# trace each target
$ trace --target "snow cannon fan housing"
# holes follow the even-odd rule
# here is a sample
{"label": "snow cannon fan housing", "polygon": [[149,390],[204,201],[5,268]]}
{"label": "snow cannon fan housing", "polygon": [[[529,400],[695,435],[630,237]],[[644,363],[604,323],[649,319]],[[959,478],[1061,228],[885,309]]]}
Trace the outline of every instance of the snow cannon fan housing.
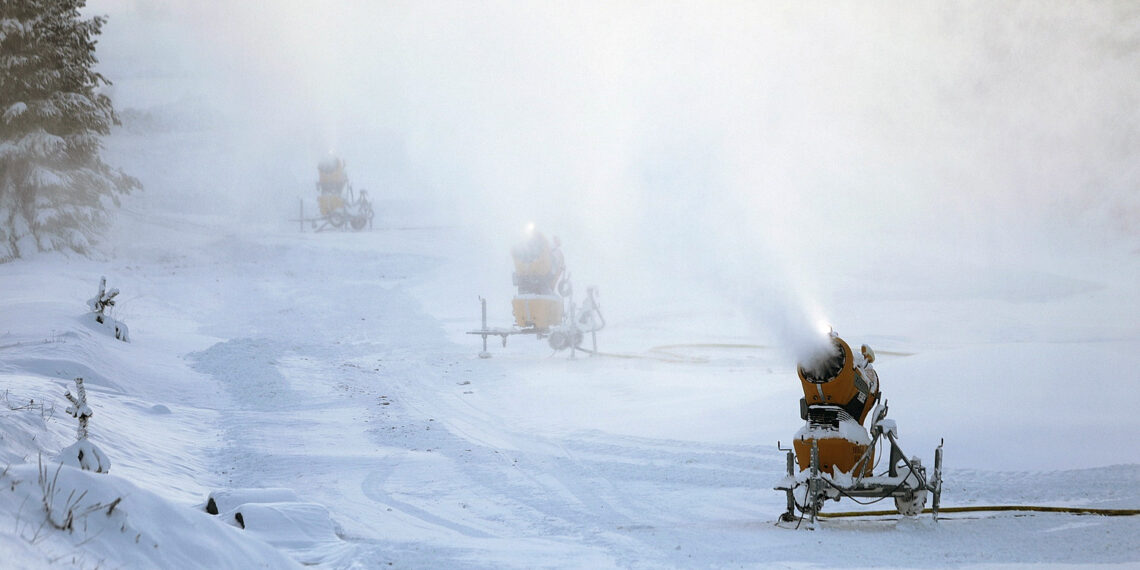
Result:
{"label": "snow cannon fan housing", "polygon": [[832,336],[830,351],[806,363],[799,363],[797,370],[805,396],[800,402],[801,418],[807,422],[797,433],[793,442],[798,467],[802,471],[810,467],[811,448],[813,440],[818,447],[820,469],[833,475],[841,472],[855,476],[870,475],[874,460],[874,449],[870,450],[870,456],[862,464],[861,473],[852,473],[856,464],[867,451],[872,441],[862,425],[880,397],[878,376],[870,365],[874,360],[874,353],[865,344],[859,354],[855,354],[847,343],[837,336]]}
{"label": "snow cannon fan housing", "polygon": [[555,291],[563,271],[560,253],[553,250],[543,234],[533,229],[528,239],[512,248],[511,252],[514,263],[513,284],[518,288],[518,294],[513,298],[512,307],[515,324],[519,327],[531,327],[541,330],[546,330],[561,323],[563,319],[563,298]]}
{"label": "snow cannon fan housing", "polygon": [[318,162],[318,187],[321,193],[318,197],[318,202],[322,216],[327,216],[345,205],[341,195],[347,183],[344,161],[338,158],[330,156]]}

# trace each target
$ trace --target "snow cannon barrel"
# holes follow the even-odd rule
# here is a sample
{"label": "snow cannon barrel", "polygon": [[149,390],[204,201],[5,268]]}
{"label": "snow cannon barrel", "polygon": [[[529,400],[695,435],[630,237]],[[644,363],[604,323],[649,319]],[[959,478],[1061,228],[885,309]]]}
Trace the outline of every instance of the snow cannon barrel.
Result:
{"label": "snow cannon barrel", "polygon": [[815,405],[839,406],[861,425],[878,399],[879,390],[877,373],[868,366],[874,360],[873,351],[863,344],[860,355],[856,356],[848,344],[837,336],[832,336],[830,350],[805,363],[798,363],[797,370],[805,396],[805,403],[808,408]]}
{"label": "snow cannon barrel", "polygon": [[318,171],[319,175],[318,184],[320,191],[324,194],[339,194],[343,189],[347,182],[347,178],[344,161],[334,156],[329,156],[318,162]]}
{"label": "snow cannon barrel", "polygon": [[511,252],[515,269],[514,276],[514,283],[520,294],[536,294],[545,295],[554,293],[554,264],[549,243],[542,233],[532,230],[528,239],[512,248]]}

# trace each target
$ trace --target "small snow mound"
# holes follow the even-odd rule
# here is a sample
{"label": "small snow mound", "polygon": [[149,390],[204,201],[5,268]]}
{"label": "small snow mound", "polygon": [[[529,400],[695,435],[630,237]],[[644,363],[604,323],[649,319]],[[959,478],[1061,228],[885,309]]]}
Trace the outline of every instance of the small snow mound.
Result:
{"label": "small snow mound", "polygon": [[284,550],[300,562],[307,565],[327,563],[339,559],[349,546],[341,540],[339,530],[325,505],[300,501],[294,490],[286,488],[267,488],[263,489],[232,489],[215,491],[210,494],[205,509],[208,513],[217,514],[221,520],[268,544]]}
{"label": "small snow mound", "polygon": [[[274,548],[239,532],[208,515],[175,504],[122,478],[110,474],[100,475],[61,465],[51,467],[23,464],[0,470],[0,525],[17,531],[0,537],[0,550],[13,567],[44,567],[52,565],[51,552],[69,552],[73,564],[82,567],[179,568],[190,566],[206,568],[296,568],[297,564]],[[33,551],[25,547],[27,537],[35,537],[37,548]]]}
{"label": "small snow mound", "polygon": [[282,502],[278,503],[249,503],[241,505],[221,516],[228,523],[235,523],[247,532],[272,545],[292,549],[309,549],[316,543],[336,542],[340,540],[326,507],[320,504],[296,502]]}
{"label": "small snow mound", "polygon": [[326,507],[316,503],[283,502],[279,503],[250,503],[242,505],[222,517],[227,522],[234,521],[250,535],[282,550],[304,565],[314,565],[334,562],[342,557],[348,545],[342,541]]}
{"label": "small snow mound", "polygon": [[82,439],[62,450],[55,460],[64,465],[98,473],[108,473],[112,463],[101,450],[87,439]]}
{"label": "small snow mound", "polygon": [[204,510],[210,514],[217,515],[223,512],[231,511],[242,504],[253,503],[300,502],[299,498],[294,490],[287,488],[238,488],[236,489],[223,489],[214,491],[209,494]]}
{"label": "small snow mound", "polygon": [[127,325],[109,316],[93,313],[89,313],[86,315],[88,323],[92,325],[96,330],[99,330],[118,340],[125,342],[130,342],[129,337],[129,329]]}

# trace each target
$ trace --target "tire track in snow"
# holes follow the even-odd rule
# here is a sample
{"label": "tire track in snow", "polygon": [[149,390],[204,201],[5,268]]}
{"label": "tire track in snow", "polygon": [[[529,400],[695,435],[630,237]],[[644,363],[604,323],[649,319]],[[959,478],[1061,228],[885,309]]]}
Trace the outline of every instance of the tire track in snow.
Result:
{"label": "tire track in snow", "polygon": [[[459,534],[474,538],[491,538],[493,535],[467,524],[462,523],[454,519],[434,514],[426,509],[415,506],[411,502],[398,499],[388,489],[393,486],[391,479],[400,466],[402,460],[396,456],[390,456],[384,461],[376,464],[380,467],[375,467],[360,484],[366,497],[374,501],[391,507],[420,522],[451,530]],[[446,476],[454,478],[457,474],[447,466],[440,463],[437,469],[432,472],[433,479]],[[453,481],[454,488],[463,488],[462,481]]]}
{"label": "tire track in snow", "polygon": [[[685,529],[695,524],[723,524],[726,515],[754,524],[774,521],[781,508],[782,495],[763,500],[785,467],[782,453],[764,452],[748,446],[727,446],[618,436],[599,432],[578,432],[548,436],[520,431],[518,426],[505,425],[492,411],[480,409],[464,399],[465,393],[479,384],[440,385],[409,384],[400,397],[424,415],[443,418],[454,442],[436,441],[445,451],[464,444],[484,460],[458,464],[465,476],[475,483],[472,493],[489,493],[514,506],[514,515],[506,520],[486,518],[488,527],[507,523],[517,532],[573,543],[608,553],[621,566],[669,566],[690,564],[689,551],[678,553],[675,548],[684,542]],[[691,512],[692,500],[682,499],[686,495],[707,497],[715,507]],[[463,366],[461,356],[450,362]],[[671,495],[683,500],[669,501]]]}

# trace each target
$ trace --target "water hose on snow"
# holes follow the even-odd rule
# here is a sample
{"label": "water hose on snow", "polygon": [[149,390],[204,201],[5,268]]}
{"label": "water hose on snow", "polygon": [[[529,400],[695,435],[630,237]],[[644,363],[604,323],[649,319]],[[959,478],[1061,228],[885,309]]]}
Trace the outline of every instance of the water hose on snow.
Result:
{"label": "water hose on snow", "polygon": [[[988,506],[951,507],[940,507],[938,511],[940,515],[944,513],[991,512],[1011,511],[1016,512],[1047,512],[1083,515],[1118,516],[1135,516],[1140,515],[1140,509],[1106,509],[1075,507],[1061,507],[1030,505],[990,505]],[[898,511],[890,510],[881,510],[877,511],[858,511],[829,513],[821,512],[816,515],[821,518],[841,518],[896,515]],[[925,508],[922,513],[927,514],[932,513],[932,508]]]}

